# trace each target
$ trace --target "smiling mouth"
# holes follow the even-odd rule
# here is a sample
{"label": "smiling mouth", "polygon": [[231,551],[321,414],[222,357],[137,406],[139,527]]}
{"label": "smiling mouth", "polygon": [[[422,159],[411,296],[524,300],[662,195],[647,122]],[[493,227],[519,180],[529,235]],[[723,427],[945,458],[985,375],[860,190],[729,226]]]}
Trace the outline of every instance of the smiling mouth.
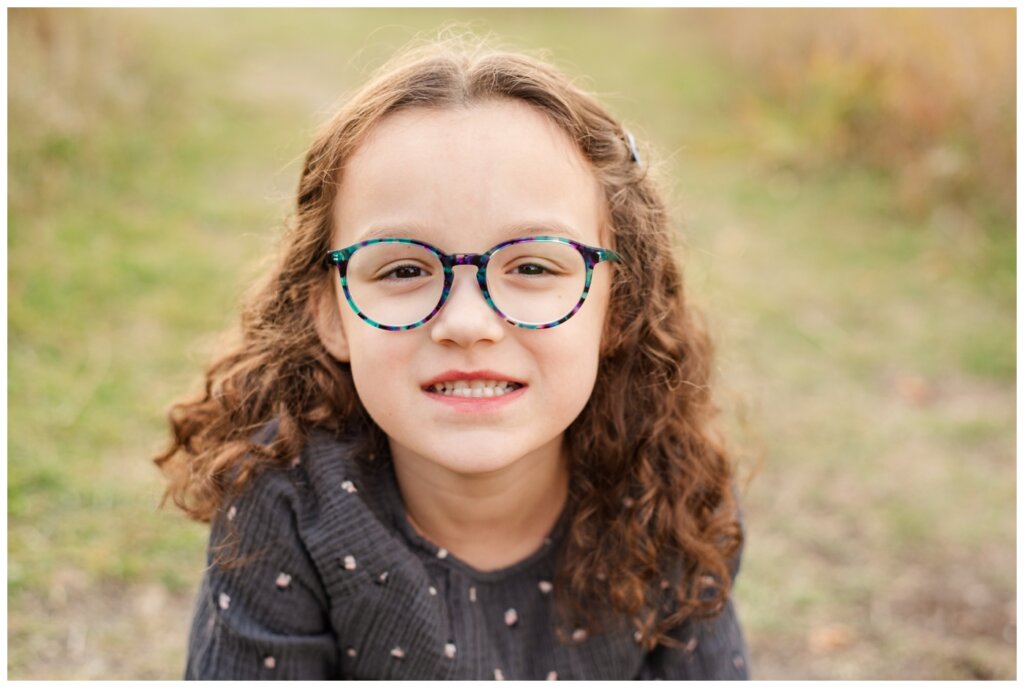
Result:
{"label": "smiling mouth", "polygon": [[506,381],[478,380],[467,381],[461,380],[452,382],[442,382],[429,385],[422,389],[429,393],[433,393],[448,397],[477,398],[490,398],[504,396],[525,386],[519,383]]}

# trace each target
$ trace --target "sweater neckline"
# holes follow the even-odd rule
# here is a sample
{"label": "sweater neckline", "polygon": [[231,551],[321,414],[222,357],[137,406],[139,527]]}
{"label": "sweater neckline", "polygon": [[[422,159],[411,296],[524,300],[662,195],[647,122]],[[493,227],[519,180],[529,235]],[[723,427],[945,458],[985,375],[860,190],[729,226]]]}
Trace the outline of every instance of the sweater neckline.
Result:
{"label": "sweater neckline", "polygon": [[542,545],[532,553],[519,561],[498,569],[483,572],[453,554],[448,552],[420,534],[409,522],[390,455],[387,460],[387,469],[382,471],[385,497],[394,526],[406,539],[413,546],[433,556],[442,564],[459,571],[475,581],[483,583],[491,583],[503,580],[529,570],[548,560],[558,548],[566,533],[571,516],[571,493],[564,506],[559,517],[546,536]]}

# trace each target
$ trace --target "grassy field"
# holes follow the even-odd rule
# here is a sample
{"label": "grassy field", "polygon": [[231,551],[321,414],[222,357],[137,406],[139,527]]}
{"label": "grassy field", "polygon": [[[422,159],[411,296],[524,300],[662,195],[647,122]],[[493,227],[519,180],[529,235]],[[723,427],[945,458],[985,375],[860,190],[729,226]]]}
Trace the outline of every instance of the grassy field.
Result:
{"label": "grassy field", "polygon": [[206,529],[157,506],[163,483],[150,458],[166,439],[165,407],[193,384],[278,235],[311,133],[340,97],[413,34],[459,19],[524,49],[543,48],[570,73],[581,74],[669,170],[691,296],[705,308],[718,343],[719,399],[742,472],[748,542],[736,592],[756,678],[935,679],[1016,677],[1015,464],[1015,224],[1012,211],[975,193],[931,201],[924,212],[906,212],[899,177],[870,160],[836,159],[794,165],[792,137],[809,119],[786,125],[787,156],[769,136],[788,120],[750,121],[758,72],[714,39],[729,24],[721,15],[675,10],[469,10],[165,11],[9,10],[8,422],[8,672],[11,679],[176,678],[181,675],[192,600],[203,568]]}

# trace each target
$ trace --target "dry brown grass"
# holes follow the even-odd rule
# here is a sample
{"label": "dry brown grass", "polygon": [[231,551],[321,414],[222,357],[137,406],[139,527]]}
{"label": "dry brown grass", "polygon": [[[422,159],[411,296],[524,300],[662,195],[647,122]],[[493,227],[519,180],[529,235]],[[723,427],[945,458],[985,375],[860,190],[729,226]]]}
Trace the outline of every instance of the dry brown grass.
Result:
{"label": "dry brown grass", "polygon": [[826,10],[767,10],[707,11],[699,17],[728,56],[752,75],[746,97],[738,104],[749,133],[769,156],[786,165],[817,167],[828,163],[867,162],[896,176],[903,209],[918,217],[945,205],[964,205],[979,195],[1010,216],[1016,211],[1016,56],[1015,9],[830,9]]}

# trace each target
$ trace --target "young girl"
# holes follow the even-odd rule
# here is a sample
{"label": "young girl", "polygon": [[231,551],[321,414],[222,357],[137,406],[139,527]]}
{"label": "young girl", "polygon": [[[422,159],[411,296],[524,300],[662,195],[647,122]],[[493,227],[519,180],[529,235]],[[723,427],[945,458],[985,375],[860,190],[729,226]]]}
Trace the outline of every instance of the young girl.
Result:
{"label": "young girl", "polygon": [[728,456],[710,430],[710,343],[684,299],[666,211],[632,135],[592,98],[551,66],[526,56],[440,41],[391,61],[328,122],[308,152],[279,264],[242,314],[241,341],[210,367],[202,394],[172,407],[170,448],[156,460],[170,479],[167,494],[193,518],[212,523],[208,566],[196,605],[186,668],[187,678],[535,679],[747,678],[747,654],[730,594],[743,542]]}

